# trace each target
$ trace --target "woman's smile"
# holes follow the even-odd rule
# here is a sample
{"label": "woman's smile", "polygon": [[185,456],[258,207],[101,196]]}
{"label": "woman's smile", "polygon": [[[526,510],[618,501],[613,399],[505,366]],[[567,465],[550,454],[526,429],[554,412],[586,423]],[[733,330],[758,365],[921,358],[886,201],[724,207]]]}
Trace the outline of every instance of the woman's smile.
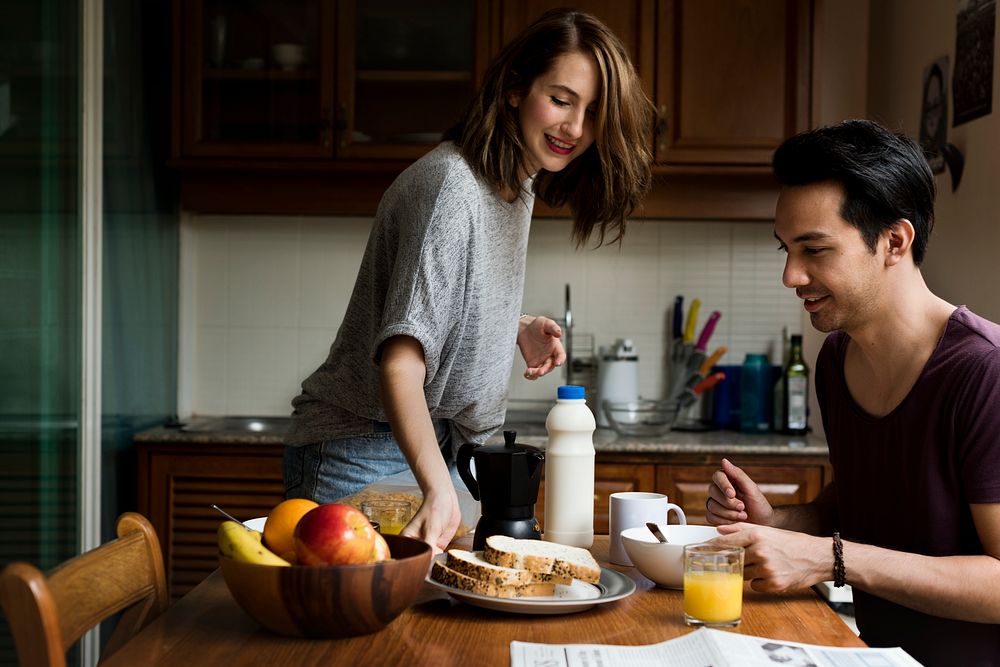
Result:
{"label": "woman's smile", "polygon": [[569,155],[575,147],[575,144],[566,141],[562,141],[551,135],[546,133],[545,136],[549,148],[560,155]]}

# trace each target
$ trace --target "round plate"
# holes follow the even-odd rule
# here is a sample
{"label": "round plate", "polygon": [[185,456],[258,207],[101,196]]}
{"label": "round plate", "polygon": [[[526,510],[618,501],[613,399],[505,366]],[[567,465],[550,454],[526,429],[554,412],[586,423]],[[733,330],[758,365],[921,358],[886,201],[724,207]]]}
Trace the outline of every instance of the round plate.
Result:
{"label": "round plate", "polygon": [[[473,593],[437,582],[428,575],[425,581],[434,587],[440,589],[459,601],[492,610],[526,614],[563,614],[580,612],[601,604],[625,598],[636,590],[636,584],[632,579],[616,571],[601,567],[600,581],[596,585],[574,580],[571,585],[556,585],[556,592],[554,596],[514,598],[497,598]],[[442,563],[446,558],[446,554],[440,554],[434,558]]]}
{"label": "round plate", "polygon": [[244,526],[245,526],[249,529],[254,530],[259,532],[263,532],[264,527],[267,517],[258,517],[243,522]]}

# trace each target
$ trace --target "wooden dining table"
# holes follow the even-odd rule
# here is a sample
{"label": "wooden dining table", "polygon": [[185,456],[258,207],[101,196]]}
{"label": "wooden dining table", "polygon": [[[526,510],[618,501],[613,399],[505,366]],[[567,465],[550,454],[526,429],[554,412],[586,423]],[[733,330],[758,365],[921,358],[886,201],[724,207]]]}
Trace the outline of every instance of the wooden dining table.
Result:
{"label": "wooden dining table", "polygon": [[[683,592],[656,587],[635,569],[608,563],[609,536],[597,536],[591,550],[602,566],[621,572],[635,581],[637,591],[625,598],[566,615],[531,615],[488,610],[453,600],[448,594],[426,583],[413,605],[382,630],[370,635],[338,639],[310,639],[279,636],[260,626],[237,605],[218,569],[164,613],[103,663],[103,667],[129,667],[155,665],[184,667],[261,665],[271,667],[319,665],[430,665],[509,665],[511,641],[554,643],[637,645],[658,643],[693,631],[683,621]],[[745,587],[742,621],[732,632],[769,638],[834,646],[862,647],[866,646],[813,590],[779,594],[757,592]]]}

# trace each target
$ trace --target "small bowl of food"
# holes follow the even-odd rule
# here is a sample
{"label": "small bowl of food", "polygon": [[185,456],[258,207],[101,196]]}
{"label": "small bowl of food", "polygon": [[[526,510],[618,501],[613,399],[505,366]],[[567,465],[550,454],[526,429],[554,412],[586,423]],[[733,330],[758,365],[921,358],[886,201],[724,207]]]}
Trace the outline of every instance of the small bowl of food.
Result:
{"label": "small bowl of food", "polygon": [[661,587],[683,590],[684,546],[709,541],[721,535],[714,526],[658,524],[659,529],[669,543],[662,543],[644,526],[627,529],[621,532],[622,543],[629,558],[641,574]]}
{"label": "small bowl of food", "polygon": [[602,407],[605,415],[612,428],[620,435],[645,437],[652,436],[658,436],[670,431],[678,415],[678,405],[675,401],[639,399],[635,401],[623,402],[602,401]]}

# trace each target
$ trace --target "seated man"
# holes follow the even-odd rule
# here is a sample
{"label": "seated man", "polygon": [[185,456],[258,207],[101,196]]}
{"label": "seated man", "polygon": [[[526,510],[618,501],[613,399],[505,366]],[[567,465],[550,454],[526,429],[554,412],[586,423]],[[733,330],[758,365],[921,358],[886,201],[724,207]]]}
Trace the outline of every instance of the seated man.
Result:
{"label": "seated man", "polygon": [[1000,326],[941,299],[929,290],[920,271],[933,221],[934,179],[917,144],[868,121],[851,121],[794,136],[774,153],[774,170],[783,187],[777,204],[774,233],[787,256],[782,283],[796,292],[816,329],[828,333],[816,364],[816,388],[835,478],[813,503],[772,508],[755,483],[727,459],[714,475],[707,506],[708,518],[724,535],[719,542],[747,547],[745,575],[756,590],[777,591],[806,587],[831,578],[852,585],[860,637],[872,646],[900,646],[926,665],[1000,665]]}

